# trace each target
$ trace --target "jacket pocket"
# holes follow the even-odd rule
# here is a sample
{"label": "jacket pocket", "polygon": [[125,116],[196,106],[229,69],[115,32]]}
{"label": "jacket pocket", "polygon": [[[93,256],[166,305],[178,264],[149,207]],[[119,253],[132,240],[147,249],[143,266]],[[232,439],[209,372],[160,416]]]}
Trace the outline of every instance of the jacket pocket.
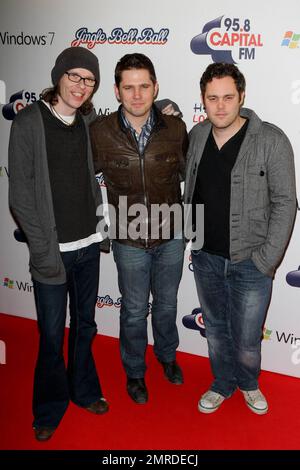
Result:
{"label": "jacket pocket", "polygon": [[58,247],[57,242],[53,240],[47,243],[47,248],[43,252],[31,251],[30,254],[30,268],[38,273],[42,276],[46,278],[51,278],[59,275],[60,269],[60,264],[61,260]]}
{"label": "jacket pocket", "polygon": [[269,221],[269,207],[259,208],[253,209],[249,211],[249,226],[250,236],[251,242],[256,243],[263,243],[267,237]]}
{"label": "jacket pocket", "polygon": [[153,182],[157,182],[161,184],[168,184],[173,183],[179,179],[179,174],[180,166],[179,155],[175,153],[168,153],[163,154],[155,155],[153,165],[153,169],[152,173],[153,177]]}
{"label": "jacket pocket", "polygon": [[262,163],[257,165],[249,166],[247,172],[247,177],[249,181],[249,185],[252,191],[267,191],[268,187],[267,182],[267,171],[265,166],[266,165]]}
{"label": "jacket pocket", "polygon": [[121,192],[126,192],[131,186],[131,180],[130,163],[128,158],[118,158],[114,157],[106,159],[103,169],[104,179],[107,186],[110,186],[114,189]]}

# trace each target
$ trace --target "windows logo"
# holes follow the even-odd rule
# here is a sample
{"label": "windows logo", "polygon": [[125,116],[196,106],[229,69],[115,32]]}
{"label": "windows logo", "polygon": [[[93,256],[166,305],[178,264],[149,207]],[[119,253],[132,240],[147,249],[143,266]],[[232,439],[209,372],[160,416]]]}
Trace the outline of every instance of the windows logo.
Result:
{"label": "windows logo", "polygon": [[281,44],[281,46],[285,46],[289,48],[294,49],[299,47],[300,34],[293,33],[292,31],[287,31],[285,34]]}
{"label": "windows logo", "polygon": [[10,279],[7,277],[6,276],[3,280],[3,286],[8,288],[13,289],[14,287],[14,281]]}

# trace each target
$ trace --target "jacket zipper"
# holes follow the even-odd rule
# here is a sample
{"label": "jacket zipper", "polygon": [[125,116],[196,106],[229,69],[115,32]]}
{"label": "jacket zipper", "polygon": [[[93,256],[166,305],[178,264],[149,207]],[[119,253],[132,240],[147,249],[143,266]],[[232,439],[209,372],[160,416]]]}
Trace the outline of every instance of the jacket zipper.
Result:
{"label": "jacket zipper", "polygon": [[139,152],[140,161],[140,165],[142,181],[144,199],[144,203],[147,210],[146,226],[145,241],[145,247],[147,248],[149,247],[148,236],[149,221],[148,212],[148,200],[146,192],[145,173],[145,154],[144,151],[141,155]]}
{"label": "jacket zipper", "polygon": [[135,139],[134,138],[138,152],[140,159],[140,166],[141,172],[142,182],[144,197],[144,203],[147,210],[146,228],[145,247],[146,248],[150,247],[149,246],[149,235],[148,237],[149,224],[148,201],[146,189],[145,174],[145,151],[147,147],[152,139],[154,131],[152,130],[143,152],[141,155],[139,151],[138,145]]}
{"label": "jacket zipper", "polygon": [[155,132],[154,128],[153,128],[145,147],[143,152],[141,155],[140,153],[137,141],[131,133],[130,131],[131,136],[134,141],[139,157],[140,161],[140,166],[142,182],[144,197],[144,203],[147,210],[146,229],[145,248],[149,248],[148,235],[149,222],[148,205],[148,200],[146,191],[145,172],[145,151],[153,137],[153,135]]}

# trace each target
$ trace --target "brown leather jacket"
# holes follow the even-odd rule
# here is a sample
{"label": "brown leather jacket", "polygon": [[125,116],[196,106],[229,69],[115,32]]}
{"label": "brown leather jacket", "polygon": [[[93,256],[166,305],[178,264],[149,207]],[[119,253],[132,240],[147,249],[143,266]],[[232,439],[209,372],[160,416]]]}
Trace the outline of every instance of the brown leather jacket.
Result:
{"label": "brown leather jacket", "polygon": [[[106,117],[99,117],[91,125],[90,130],[95,169],[96,173],[103,172],[104,179],[107,189],[108,201],[115,209],[116,215],[115,238],[120,242],[141,248],[156,246],[166,240],[166,235],[162,236],[162,227],[168,226],[170,230],[169,240],[175,235],[173,220],[169,223],[170,218],[168,214],[158,215],[152,211],[153,205],[167,204],[166,208],[176,203],[181,204],[180,181],[184,179],[185,169],[185,159],[188,141],[185,123],[180,118],[164,115],[154,106],[155,124],[148,142],[142,155],[140,155],[137,144],[129,129],[124,126],[120,109]],[[133,204],[143,204],[143,213],[136,212],[134,208],[134,215],[128,215],[128,211]],[[142,234],[137,238],[127,229],[131,226],[141,230]],[[128,196],[121,199],[127,203],[127,209],[120,206],[120,196]],[[127,215],[122,216],[122,212]]]}

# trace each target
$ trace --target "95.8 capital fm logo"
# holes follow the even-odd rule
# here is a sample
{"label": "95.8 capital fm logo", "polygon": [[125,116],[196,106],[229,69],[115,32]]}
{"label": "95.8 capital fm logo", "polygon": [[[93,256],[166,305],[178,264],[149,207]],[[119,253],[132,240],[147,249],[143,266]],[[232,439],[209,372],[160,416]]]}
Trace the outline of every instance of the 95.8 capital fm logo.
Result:
{"label": "95.8 capital fm logo", "polygon": [[251,18],[240,18],[223,15],[210,21],[203,26],[202,32],[194,37],[191,41],[190,46],[193,53],[201,55],[211,55],[211,59],[215,62],[237,63],[243,60],[254,60],[258,49],[263,47],[262,37],[261,33],[257,33],[253,28],[252,22]]}
{"label": "95.8 capital fm logo", "polygon": [[206,338],[206,334],[205,327],[203,319],[202,312],[201,308],[194,308],[190,314],[183,316],[182,321],[183,325],[188,329],[199,331],[201,336],[205,338]]}
{"label": "95.8 capital fm logo", "polygon": [[10,97],[9,102],[2,107],[2,113],[4,118],[8,120],[13,120],[14,118],[20,110],[39,99],[39,95],[33,92],[26,90],[22,90],[15,93]]}

